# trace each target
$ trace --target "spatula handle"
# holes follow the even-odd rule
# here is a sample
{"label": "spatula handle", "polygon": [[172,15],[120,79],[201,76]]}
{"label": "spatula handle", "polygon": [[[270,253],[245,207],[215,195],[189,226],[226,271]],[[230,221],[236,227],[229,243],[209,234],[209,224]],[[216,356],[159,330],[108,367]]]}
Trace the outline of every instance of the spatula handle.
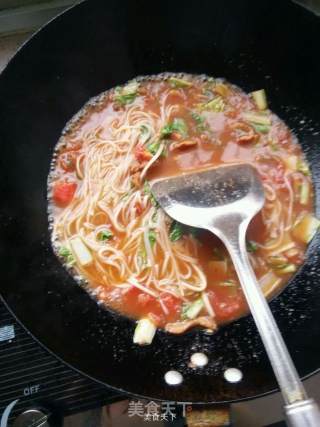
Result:
{"label": "spatula handle", "polygon": [[[320,426],[320,415],[318,407],[315,403],[311,405],[294,365],[282,336],[249,262],[246,247],[246,234],[248,221],[239,221],[239,223],[227,224],[224,228],[219,224],[219,230],[213,228],[212,231],[222,239],[228,250],[232,259],[248,304],[265,347],[284,399],[288,413],[287,420],[295,427],[313,427]],[[300,402],[303,411],[292,410],[292,405],[298,402]],[[301,415],[304,411],[304,417]]]}
{"label": "spatula handle", "polygon": [[286,419],[289,426],[294,427],[312,427],[320,425],[319,420],[319,408],[313,399],[308,399],[289,405],[285,405],[285,409]]}

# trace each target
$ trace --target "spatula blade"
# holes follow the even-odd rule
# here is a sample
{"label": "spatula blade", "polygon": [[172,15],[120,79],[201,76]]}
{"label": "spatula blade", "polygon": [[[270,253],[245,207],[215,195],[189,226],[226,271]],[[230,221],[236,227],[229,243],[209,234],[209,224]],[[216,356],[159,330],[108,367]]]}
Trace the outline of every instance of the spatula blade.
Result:
{"label": "spatula blade", "polygon": [[166,178],[155,181],[151,184],[151,191],[163,209],[174,219],[187,225],[203,228],[207,228],[212,222],[212,217],[217,214],[221,215],[225,212],[236,211],[243,211],[247,214],[249,209],[252,216],[260,210],[264,202],[264,194],[262,185],[257,172],[255,168],[249,164],[239,164],[212,168],[199,172],[185,174],[174,177]]}

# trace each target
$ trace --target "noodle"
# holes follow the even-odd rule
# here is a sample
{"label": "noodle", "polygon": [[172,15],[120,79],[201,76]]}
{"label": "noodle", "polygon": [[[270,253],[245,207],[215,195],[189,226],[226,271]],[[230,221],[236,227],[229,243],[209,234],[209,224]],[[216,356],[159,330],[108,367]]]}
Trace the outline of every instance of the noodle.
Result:
{"label": "noodle", "polygon": [[[264,122],[270,116],[270,126],[259,133],[252,123],[243,124],[242,110],[256,111],[253,101],[236,87],[220,81],[202,80],[176,80],[174,88],[166,80],[156,79],[140,83],[141,93],[129,92],[140,85],[132,82],[105,95],[102,111],[91,110],[63,136],[63,143],[57,146],[57,160],[54,160],[49,185],[53,216],[52,236],[56,252],[62,251],[70,266],[87,281],[93,292],[107,304],[136,317],[147,316],[159,325],[181,320],[186,306],[195,303],[200,304],[199,316],[207,316],[220,322],[237,317],[246,311],[246,304],[230,259],[222,243],[206,234],[194,234],[186,226],[171,230],[175,225],[160,208],[150,193],[147,181],[170,174],[181,173],[186,170],[228,162],[249,162],[255,166],[263,182],[266,201],[260,215],[259,231],[254,234],[253,252],[249,254],[250,261],[258,277],[272,289],[285,281],[275,266],[271,275],[269,258],[286,257],[289,249],[296,249],[290,253],[299,255],[295,263],[301,262],[301,254],[306,247],[294,240],[291,232],[296,222],[311,209],[312,191],[307,202],[298,204],[297,186],[310,185],[310,178],[297,170],[288,169],[286,162],[287,156],[296,157],[296,163],[303,161],[298,146],[290,142],[276,150],[274,144],[285,125],[271,112],[264,112]],[[85,261],[81,264],[72,244],[78,238],[85,249]],[[57,202],[55,193],[60,183],[70,185],[66,191],[73,191],[71,198],[65,204],[66,193],[61,193]],[[230,301],[238,301],[233,312],[225,314]],[[215,260],[213,249],[217,249],[219,253]]]}

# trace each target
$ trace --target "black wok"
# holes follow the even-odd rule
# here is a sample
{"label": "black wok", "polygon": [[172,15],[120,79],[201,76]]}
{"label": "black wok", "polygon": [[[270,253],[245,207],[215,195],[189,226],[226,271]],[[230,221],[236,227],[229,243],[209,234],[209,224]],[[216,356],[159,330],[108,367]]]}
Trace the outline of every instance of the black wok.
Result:
{"label": "black wok", "polygon": [[[148,1],[92,0],[82,3],[57,18],[35,35],[17,54],[0,77],[0,231],[1,295],[15,315],[39,341],[59,358],[90,377],[114,388],[153,399],[198,402],[226,402],[259,396],[276,389],[275,379],[253,322],[250,316],[228,325],[211,337],[202,331],[192,331],[178,338],[159,331],[152,345],[142,348],[132,345],[134,322],[98,306],[72,279],[54,256],[50,244],[47,219],[46,182],[52,150],[65,124],[90,97],[136,76],[167,71],[183,71],[224,77],[248,91],[265,87],[273,110],[296,131],[311,166],[315,186],[318,215],[320,207],[320,61],[319,56],[320,20],[290,1],[163,1],[152,4]],[[319,234],[309,246],[307,260],[283,293],[272,302],[271,306],[301,376],[305,377],[318,370],[320,365],[320,261],[319,256],[320,238]],[[209,365],[195,372],[188,367],[190,353],[199,350],[209,355]],[[174,368],[184,375],[183,385],[175,387],[166,386],[163,374]],[[229,367],[238,367],[243,373],[243,380],[237,384],[226,383],[222,372]]]}

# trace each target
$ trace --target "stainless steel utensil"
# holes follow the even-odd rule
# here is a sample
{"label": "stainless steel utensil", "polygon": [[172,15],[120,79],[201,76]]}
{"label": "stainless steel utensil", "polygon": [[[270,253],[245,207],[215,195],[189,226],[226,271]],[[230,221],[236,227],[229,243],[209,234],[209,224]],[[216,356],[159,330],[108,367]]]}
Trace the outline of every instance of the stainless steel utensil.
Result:
{"label": "stainless steel utensil", "polygon": [[277,325],[249,262],[246,247],[246,232],[251,219],[262,209],[264,202],[264,191],[257,172],[254,167],[248,164],[238,164],[225,166],[156,181],[151,184],[151,190],[161,206],[170,217],[184,224],[195,227],[207,229],[216,235],[222,240],[229,252],[235,266],[243,291],[270,360],[285,402],[284,408],[289,425],[293,427],[320,427],[320,415],[318,406],[313,399],[309,399],[299,377]]}

